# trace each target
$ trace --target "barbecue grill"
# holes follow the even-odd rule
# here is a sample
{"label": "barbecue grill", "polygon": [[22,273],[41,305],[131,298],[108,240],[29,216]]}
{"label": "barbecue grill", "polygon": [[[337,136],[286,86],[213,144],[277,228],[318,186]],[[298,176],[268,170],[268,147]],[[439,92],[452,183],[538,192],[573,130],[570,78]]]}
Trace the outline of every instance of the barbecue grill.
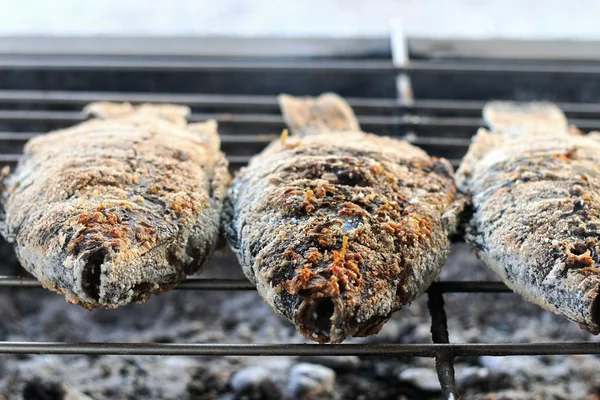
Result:
{"label": "barbecue grill", "polygon": [[[0,164],[14,165],[26,140],[54,128],[82,121],[81,106],[93,101],[167,102],[190,105],[194,122],[216,117],[220,127],[222,146],[234,171],[243,165],[284,127],[274,95],[281,92],[299,95],[334,91],[349,99],[366,131],[404,138],[434,155],[449,158],[456,168],[467,148],[471,136],[483,122],[480,117],[483,104],[487,98],[524,100],[541,98],[557,101],[573,123],[585,131],[600,129],[600,90],[593,90],[600,85],[600,65],[566,62],[451,60],[420,59],[400,66],[384,54],[356,59],[208,59],[204,58],[32,56],[0,56]],[[463,292],[511,292],[502,283],[486,281],[441,281],[432,285],[427,292],[433,343],[411,344],[218,344],[0,342],[0,353],[195,356],[373,355],[395,357],[434,357],[443,396],[447,399],[459,398],[454,376],[454,360],[459,357],[478,356],[600,354],[600,344],[591,342],[450,344],[443,296]],[[254,290],[253,285],[243,280],[189,278],[175,290]],[[0,286],[34,290],[41,285],[30,277],[0,276]],[[400,73],[409,77],[416,98],[405,98],[397,91],[396,78]]]}

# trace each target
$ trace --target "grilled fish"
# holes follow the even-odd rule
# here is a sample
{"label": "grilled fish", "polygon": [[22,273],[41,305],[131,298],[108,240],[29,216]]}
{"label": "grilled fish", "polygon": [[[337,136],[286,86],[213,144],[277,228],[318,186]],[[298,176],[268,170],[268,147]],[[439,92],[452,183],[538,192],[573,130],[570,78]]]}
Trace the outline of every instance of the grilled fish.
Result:
{"label": "grilled fish", "polygon": [[136,301],[145,302],[151,294],[166,291],[202,266],[215,248],[219,235],[222,204],[230,180],[226,158],[219,150],[220,144],[215,121],[187,125],[186,118],[190,110],[186,107],[170,105],[143,105],[135,108],[129,104],[93,103],[84,109],[91,119],[75,126],[36,137],[29,141],[14,173],[3,171],[0,229],[3,236],[15,245],[16,253],[24,268],[32,274],[47,288],[63,294],[69,302],[88,308],[114,308]]}
{"label": "grilled fish", "polygon": [[447,160],[429,157],[425,152],[405,142],[362,132],[351,108],[337,95],[325,94],[317,98],[299,98],[283,95],[278,97],[284,118],[292,134],[283,133],[281,139],[273,142],[235,177],[225,204],[225,232],[248,278],[256,285],[261,296],[276,312],[290,320],[306,338],[319,342],[340,342],[353,336],[365,336],[377,333],[394,312],[418,297],[438,277],[449,250],[449,236],[455,229],[459,208],[455,200],[456,190],[452,168]]}
{"label": "grilled fish", "polygon": [[598,293],[600,289],[600,168],[600,142],[598,134],[583,135],[575,129],[569,127],[563,113],[555,105],[548,103],[514,103],[492,102],[485,105],[483,117],[492,130],[479,129],[457,173],[457,181],[460,189],[472,195],[473,217],[466,231],[466,239],[474,245],[478,255],[508,286],[527,300],[566,317],[595,334],[600,332],[600,310]]}

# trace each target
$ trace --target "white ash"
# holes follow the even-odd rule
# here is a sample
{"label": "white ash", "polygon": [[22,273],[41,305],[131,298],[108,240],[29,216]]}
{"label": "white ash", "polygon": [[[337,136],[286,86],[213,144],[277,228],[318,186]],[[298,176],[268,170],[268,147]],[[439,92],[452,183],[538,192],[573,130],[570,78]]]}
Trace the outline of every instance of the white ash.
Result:
{"label": "white ash", "polygon": [[277,399],[281,397],[281,394],[277,387],[273,378],[274,372],[267,368],[260,366],[251,366],[237,371],[232,377],[230,381],[230,386],[236,395],[236,396],[251,399]]}
{"label": "white ash", "polygon": [[290,398],[315,399],[334,399],[338,398],[334,390],[334,386],[336,374],[333,370],[322,365],[306,363],[299,363],[291,368],[287,390],[287,394]]}
{"label": "white ash", "polygon": [[399,381],[409,383],[421,390],[425,392],[432,392],[436,393],[441,391],[436,371],[430,368],[418,367],[420,368],[408,368],[403,370],[398,377]]}
{"label": "white ash", "polygon": [[[257,388],[265,396],[289,394],[291,369],[300,363],[319,364],[335,372],[332,396],[342,399],[378,399],[382,398],[435,399],[440,397],[439,391],[424,390],[414,383],[398,380],[401,373],[411,368],[425,368],[435,377],[434,360],[423,358],[365,357],[342,358],[335,363],[331,357],[181,357],[112,356],[0,355],[0,393],[5,399],[66,398],[64,388],[91,399],[217,399],[252,398],[256,391],[240,392],[234,376],[250,367],[269,370],[269,384]],[[88,311],[66,303],[62,297],[42,289],[2,288],[0,292],[0,340],[27,341],[86,341],[196,343],[302,343],[306,342],[286,320],[274,314],[255,292],[221,292],[177,291],[157,296],[144,305],[131,305],[121,309]],[[473,357],[456,360],[456,378],[463,398],[474,399],[540,399],[597,398],[600,394],[600,357],[582,356],[508,357]],[[451,342],[488,342],[492,343],[599,340],[562,317],[550,313],[511,294],[445,294]],[[376,336],[354,339],[350,343],[431,343],[430,320],[424,296],[394,316]],[[456,246],[442,273],[445,280],[497,280],[462,244]],[[243,278],[241,271],[231,256],[217,253],[202,277]],[[13,255],[6,251],[0,255],[4,261],[0,274],[11,275],[22,271],[15,266]]]}

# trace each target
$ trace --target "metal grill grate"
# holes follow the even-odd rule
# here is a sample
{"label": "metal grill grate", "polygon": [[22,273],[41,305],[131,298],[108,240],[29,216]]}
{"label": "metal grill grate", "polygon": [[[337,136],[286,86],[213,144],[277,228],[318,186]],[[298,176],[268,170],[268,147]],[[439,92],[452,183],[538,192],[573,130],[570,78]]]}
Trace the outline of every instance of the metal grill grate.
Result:
{"label": "metal grill grate", "polygon": [[[201,94],[146,92],[110,92],[96,91],[20,90],[7,83],[13,74],[25,71],[48,74],[53,71],[106,72],[142,71],[196,74],[250,72],[261,73],[282,72],[329,74],[384,74],[392,86],[394,74],[399,72],[418,73],[547,75],[553,80],[559,75],[597,79],[600,75],[600,67],[594,65],[494,63],[460,61],[440,63],[424,61],[416,62],[405,68],[398,68],[386,60],[234,61],[117,58],[113,59],[49,57],[0,57],[0,83],[12,89],[0,91],[0,164],[15,164],[26,140],[51,129],[70,125],[84,119],[78,110],[82,105],[94,101],[167,102],[190,105],[194,111],[192,120],[198,121],[213,117],[219,121],[223,149],[227,154],[233,170],[244,164],[267,144],[283,126],[274,95],[232,94]],[[432,318],[431,331],[433,343],[415,344],[342,344],[338,345],[288,344],[196,344],[0,342],[0,353],[128,355],[244,356],[341,355],[415,357],[435,358],[437,371],[444,397],[449,399],[458,397],[454,376],[454,361],[457,357],[480,356],[586,354],[600,354],[600,345],[591,342],[512,344],[451,344],[449,339],[443,295],[447,293],[474,293],[511,292],[503,283],[475,281],[446,281],[433,284],[428,291],[428,308]],[[449,158],[456,167],[467,148],[470,137],[482,123],[480,116],[484,100],[422,99],[410,104],[403,104],[392,98],[347,97],[354,108],[365,131],[405,138],[433,155]],[[600,103],[581,103],[569,98],[569,102],[559,104],[575,124],[583,130],[600,129]],[[255,290],[248,281],[191,278],[178,286],[176,290]],[[31,289],[42,287],[35,279],[13,276],[0,276],[0,287]]]}

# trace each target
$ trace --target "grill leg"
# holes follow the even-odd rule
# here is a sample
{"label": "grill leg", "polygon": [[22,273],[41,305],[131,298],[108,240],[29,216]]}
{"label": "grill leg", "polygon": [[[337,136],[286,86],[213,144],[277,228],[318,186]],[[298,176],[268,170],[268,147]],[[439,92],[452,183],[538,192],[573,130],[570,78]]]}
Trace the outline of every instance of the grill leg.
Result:
{"label": "grill leg", "polygon": [[[433,343],[449,343],[449,339],[446,314],[444,307],[444,301],[442,293],[436,289],[428,291],[428,307],[432,320],[431,331]],[[444,352],[436,355],[436,368],[444,399],[451,400],[455,400],[459,398],[458,391],[456,387],[454,369],[454,354]]]}

